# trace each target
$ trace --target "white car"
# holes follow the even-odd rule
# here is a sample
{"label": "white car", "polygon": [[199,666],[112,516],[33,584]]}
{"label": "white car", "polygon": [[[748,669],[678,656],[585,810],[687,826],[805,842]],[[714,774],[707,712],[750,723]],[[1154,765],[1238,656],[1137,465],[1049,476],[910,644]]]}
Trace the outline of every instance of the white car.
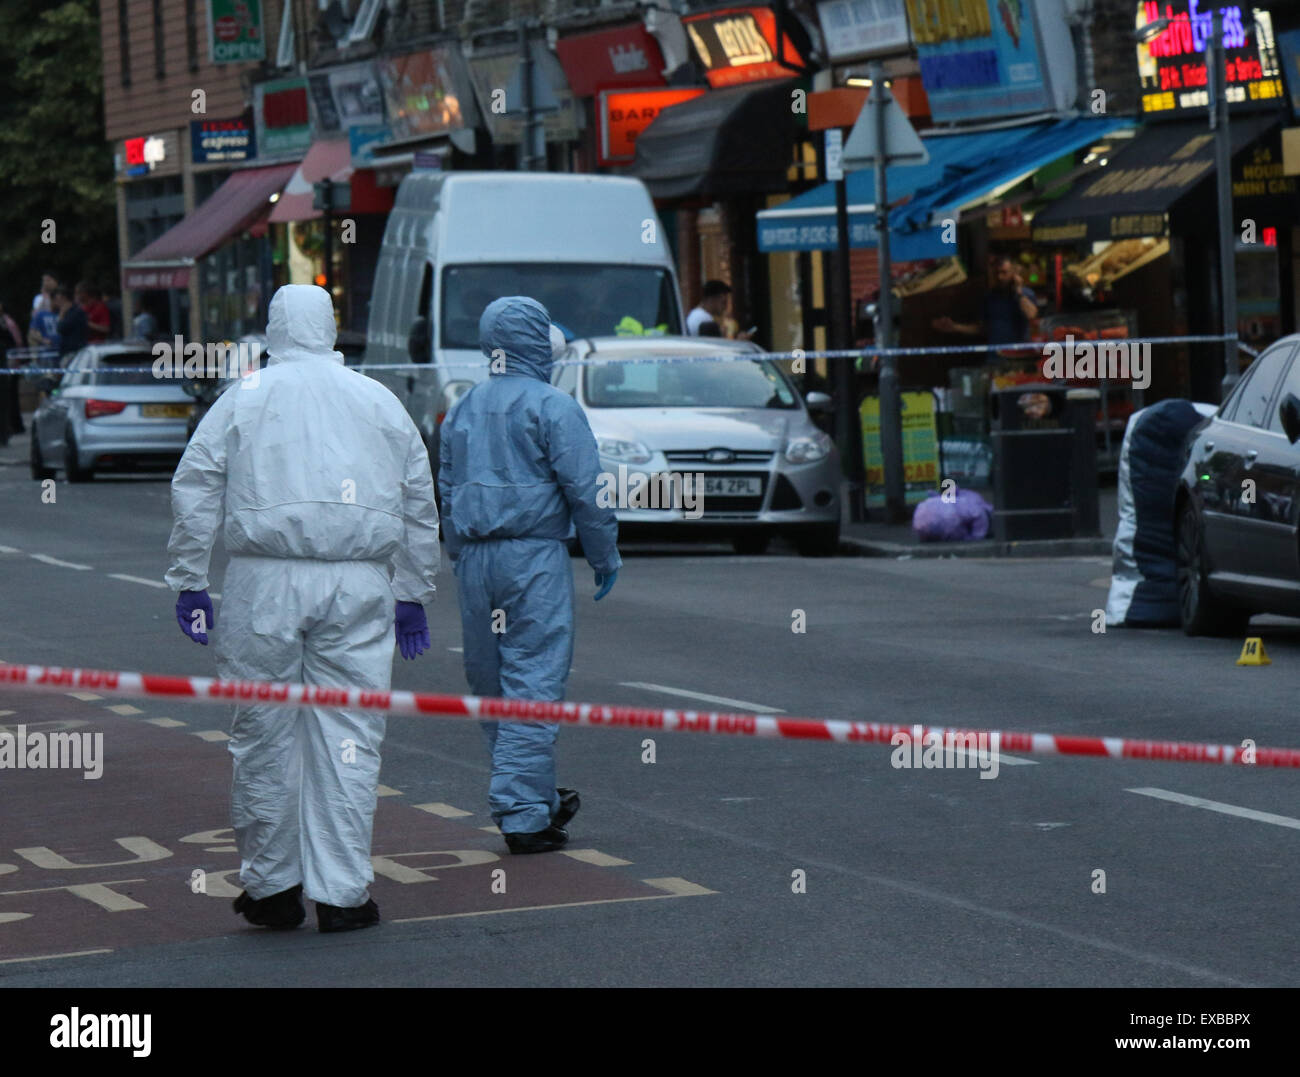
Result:
{"label": "white car", "polygon": [[602,491],[616,508],[622,535],[661,530],[702,537],[725,533],[740,553],[763,553],[774,534],[786,534],[804,556],[828,556],[837,552],[841,517],[841,464],[834,442],[814,424],[808,410],[828,411],[831,401],[824,393],[810,393],[806,402],[782,369],[753,344],[715,338],[631,336],[576,339],[558,354],[552,383],[579,401],[596,436],[602,467]]}
{"label": "white car", "polygon": [[[57,469],[62,468],[69,482],[91,481],[96,470],[111,468],[173,469],[183,454],[187,440],[187,423],[194,405],[178,379],[158,379],[153,372],[154,357],[146,342],[116,342],[93,343],[75,354],[67,363],[59,385],[36,411],[32,419],[30,464],[32,479],[53,478]],[[104,370],[100,367],[126,367],[125,371]]]}

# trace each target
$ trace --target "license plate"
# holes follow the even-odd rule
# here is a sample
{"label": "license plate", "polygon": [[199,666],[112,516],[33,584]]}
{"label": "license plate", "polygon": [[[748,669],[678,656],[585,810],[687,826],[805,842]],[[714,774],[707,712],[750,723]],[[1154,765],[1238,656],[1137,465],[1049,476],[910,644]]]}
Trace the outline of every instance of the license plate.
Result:
{"label": "license plate", "polygon": [[187,418],[190,414],[192,405],[186,404],[145,404],[140,407],[141,415],[145,417],[168,418]]}
{"label": "license plate", "polygon": [[705,496],[725,496],[754,497],[761,496],[761,479],[753,477],[705,476],[703,492]]}

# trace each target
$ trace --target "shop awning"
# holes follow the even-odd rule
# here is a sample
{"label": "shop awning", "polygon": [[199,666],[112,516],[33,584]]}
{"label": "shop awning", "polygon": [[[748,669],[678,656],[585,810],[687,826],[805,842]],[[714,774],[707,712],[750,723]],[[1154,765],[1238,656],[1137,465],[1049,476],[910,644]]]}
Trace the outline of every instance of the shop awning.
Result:
{"label": "shop awning", "polygon": [[[1166,235],[1168,211],[1178,200],[1214,175],[1215,158],[1214,135],[1202,119],[1149,124],[1125,147],[1118,151],[1104,168],[1077,181],[1069,191],[1036,214],[1031,225],[1035,242],[1079,242]],[[1228,127],[1234,156],[1281,121],[1275,114],[1233,116]]]}
{"label": "shop awning", "polygon": [[654,198],[665,199],[748,193],[778,192],[786,188],[796,127],[790,104],[790,91],[796,81],[784,80],[712,91],[664,109],[636,139],[636,159],[629,172],[643,180]]}
{"label": "shop awning", "polygon": [[302,162],[294,172],[270,215],[270,222],[277,223],[311,220],[321,216],[321,212],[313,207],[314,196],[313,185],[328,178],[336,182],[348,182],[353,176],[350,146],[348,139],[314,141]]}
{"label": "shop awning", "polygon": [[183,219],[123,265],[123,289],[179,288],[188,285],[189,267],[229,238],[260,223],[270,207],[269,198],[283,188],[296,167],[293,163],[236,171],[208,198]]}
{"label": "shop awning", "polygon": [[[954,254],[952,244],[942,241],[942,229],[936,222],[1001,188],[1013,185],[1052,161],[1132,124],[1126,119],[1078,117],[1059,121],[992,130],[946,134],[927,132],[922,137],[931,159],[923,166],[891,166],[887,171],[887,194],[891,205],[900,199],[909,200],[891,212],[891,257],[898,262]],[[759,250],[766,251],[834,249],[837,242],[835,224],[835,184],[828,182],[758,216]],[[876,246],[873,171],[850,172],[846,180],[851,247]]]}

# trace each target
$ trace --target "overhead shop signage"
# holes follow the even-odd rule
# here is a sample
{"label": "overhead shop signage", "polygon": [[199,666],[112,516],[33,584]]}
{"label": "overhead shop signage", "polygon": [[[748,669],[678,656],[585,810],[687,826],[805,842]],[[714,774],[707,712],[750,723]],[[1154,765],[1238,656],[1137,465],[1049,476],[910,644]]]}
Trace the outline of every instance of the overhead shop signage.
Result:
{"label": "overhead shop signage", "polygon": [[366,62],[314,73],[309,76],[310,97],[315,110],[316,132],[322,134],[333,134],[347,131],[350,126],[382,125],[385,119],[384,97],[374,65]]}
{"label": "overhead shop signage", "polygon": [[1295,175],[1285,175],[1280,131],[1274,131],[1234,164],[1232,172],[1232,198],[1238,199],[1281,198],[1293,199],[1298,188]]}
{"label": "overhead shop signage", "polygon": [[[1211,5],[1192,0],[1177,3],[1145,0],[1137,4],[1136,24],[1139,30],[1156,19],[1168,17],[1171,21],[1163,31],[1136,45],[1143,115],[1172,117],[1209,106],[1209,75],[1205,55],[1213,34],[1213,11]],[[1222,44],[1226,59],[1226,94],[1229,104],[1240,108],[1276,107],[1285,97],[1270,13],[1263,9],[1228,5],[1223,7]]]}
{"label": "overhead shop signage", "polygon": [[577,97],[592,97],[602,89],[663,86],[665,62],[658,43],[640,22],[628,26],[560,38],[555,47],[572,91]]}
{"label": "overhead shop signage", "polygon": [[599,148],[599,163],[603,165],[632,162],[635,158],[635,140],[664,109],[707,93],[704,89],[683,88],[679,89],[653,89],[622,91],[602,91],[599,96],[600,137]]}
{"label": "overhead shop signage", "polygon": [[[469,73],[485,123],[494,142],[503,145],[516,145],[522,142],[523,116],[512,111],[518,104],[508,100],[507,88],[511,83],[521,59],[519,49],[511,47],[503,50],[476,52],[468,61]],[[577,140],[579,129],[577,102],[568,84],[565,72],[557,57],[538,39],[530,42],[531,59],[536,67],[534,78],[545,79],[559,108],[541,115],[546,142],[564,142]]]}
{"label": "overhead shop signage", "polygon": [[[681,21],[698,59],[705,69],[709,84],[716,88],[763,80],[794,77],[806,63],[786,33],[778,34],[775,15],[770,8],[751,7],[730,9],[683,17]],[[778,62],[778,53],[784,62]]]}
{"label": "overhead shop signage", "polygon": [[254,124],[250,113],[239,117],[228,119],[207,119],[191,121],[190,125],[192,162],[198,164],[242,162],[256,157],[256,141]]}
{"label": "overhead shop signage", "polygon": [[123,141],[124,164],[124,174],[130,177],[145,176],[167,160],[165,141],[160,135],[127,139]]}
{"label": "overhead shop signage", "polygon": [[467,120],[466,112],[471,94],[458,70],[459,54],[447,47],[438,47],[380,61],[379,71],[393,136],[396,140],[441,134],[473,125],[473,112]]}
{"label": "overhead shop signage", "polygon": [[208,0],[209,48],[211,63],[218,64],[237,62],[260,61],[265,60],[265,42],[263,33],[262,0]]}
{"label": "overhead shop signage", "polygon": [[304,76],[261,82],[254,87],[254,116],[257,142],[264,157],[305,153],[312,141],[308,92],[308,81]]}
{"label": "overhead shop signage", "polygon": [[1048,79],[1035,0],[905,0],[921,71],[921,76],[934,122],[956,121],[1050,110],[1054,108],[1052,89]]}
{"label": "overhead shop signage", "polygon": [[910,43],[905,0],[824,0],[816,6],[829,58],[834,61],[862,58],[907,48]]}

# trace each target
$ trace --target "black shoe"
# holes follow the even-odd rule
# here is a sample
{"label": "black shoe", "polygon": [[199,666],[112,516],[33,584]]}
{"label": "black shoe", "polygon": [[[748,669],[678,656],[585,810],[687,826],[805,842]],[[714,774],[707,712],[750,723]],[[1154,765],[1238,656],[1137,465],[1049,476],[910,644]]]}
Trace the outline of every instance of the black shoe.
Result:
{"label": "black shoe", "polygon": [[304,921],[306,914],[302,899],[302,884],[263,899],[252,899],[245,890],[232,904],[235,913],[242,914],[250,924],[279,930],[296,928]]}
{"label": "black shoe", "polygon": [[504,833],[504,838],[511,854],[543,853],[562,849],[568,841],[568,833],[561,827],[552,825],[538,832],[522,833]]}
{"label": "black shoe", "polygon": [[368,899],[366,903],[357,907],[339,907],[317,902],[316,907],[319,931],[323,933],[332,933],[356,930],[376,925],[381,921],[378,907],[373,899]]}
{"label": "black shoe", "polygon": [[562,828],[568,824],[579,810],[581,803],[578,791],[571,789],[557,788],[561,806],[551,818],[551,826]]}

